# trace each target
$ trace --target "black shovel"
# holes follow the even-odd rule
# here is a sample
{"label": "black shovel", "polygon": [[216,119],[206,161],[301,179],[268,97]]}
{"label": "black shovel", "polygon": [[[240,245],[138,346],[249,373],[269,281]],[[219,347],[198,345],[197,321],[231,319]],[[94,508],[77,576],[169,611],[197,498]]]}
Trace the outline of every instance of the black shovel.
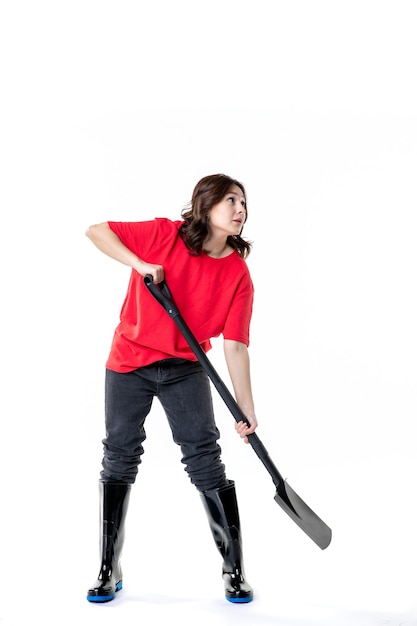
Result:
{"label": "black shovel", "polygon": [[[256,433],[252,433],[248,437],[249,442],[271,476],[276,488],[275,500],[299,527],[322,549],[327,548],[331,541],[332,531],[307,505],[297,494],[282,477]],[[153,281],[153,277],[149,274],[144,277],[144,282],[149,291],[162,306],[174,321],[187,341],[191,348],[237,422],[243,421],[250,424],[224,383],[220,378],[207,356],[183,319],[174,302],[166,281],[161,282],[157,286]]]}

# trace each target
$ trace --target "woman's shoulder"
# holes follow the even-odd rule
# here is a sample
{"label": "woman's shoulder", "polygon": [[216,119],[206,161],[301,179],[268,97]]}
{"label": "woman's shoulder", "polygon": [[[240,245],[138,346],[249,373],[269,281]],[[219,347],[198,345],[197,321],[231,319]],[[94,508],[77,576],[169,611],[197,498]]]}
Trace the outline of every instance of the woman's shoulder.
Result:
{"label": "woman's shoulder", "polygon": [[185,222],[182,220],[174,220],[170,218],[166,217],[155,217],[153,221],[160,227],[163,228],[168,228],[178,230],[178,228]]}
{"label": "woman's shoulder", "polygon": [[181,220],[175,220],[165,217],[156,217],[153,221],[154,227],[160,236],[169,238],[174,237],[176,238],[179,232],[180,228],[184,222]]}

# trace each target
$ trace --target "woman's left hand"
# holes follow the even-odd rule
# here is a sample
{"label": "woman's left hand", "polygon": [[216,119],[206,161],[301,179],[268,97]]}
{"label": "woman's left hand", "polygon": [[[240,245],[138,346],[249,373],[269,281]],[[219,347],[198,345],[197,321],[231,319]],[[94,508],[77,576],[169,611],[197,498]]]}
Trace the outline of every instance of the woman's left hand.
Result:
{"label": "woman's left hand", "polygon": [[247,418],[250,424],[249,426],[245,421],[235,422],[235,428],[240,437],[244,440],[245,443],[249,443],[248,436],[249,435],[254,432],[258,425],[257,420],[255,416],[252,416]]}

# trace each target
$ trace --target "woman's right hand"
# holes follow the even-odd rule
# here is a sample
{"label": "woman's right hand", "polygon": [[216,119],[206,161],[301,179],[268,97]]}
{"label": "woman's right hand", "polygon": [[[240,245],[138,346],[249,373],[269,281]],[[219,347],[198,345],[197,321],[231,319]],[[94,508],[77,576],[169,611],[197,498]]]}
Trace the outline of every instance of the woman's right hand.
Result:
{"label": "woman's right hand", "polygon": [[162,265],[152,264],[146,263],[142,261],[139,273],[143,276],[148,275],[146,274],[152,275],[153,281],[155,283],[161,283],[164,279],[164,268]]}

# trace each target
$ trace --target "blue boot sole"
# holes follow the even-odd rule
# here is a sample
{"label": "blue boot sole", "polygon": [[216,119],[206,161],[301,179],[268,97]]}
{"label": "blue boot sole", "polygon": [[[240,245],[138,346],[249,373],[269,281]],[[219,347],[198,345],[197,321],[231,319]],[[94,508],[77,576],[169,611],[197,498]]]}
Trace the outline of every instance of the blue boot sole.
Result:
{"label": "blue boot sole", "polygon": [[253,599],[253,597],[241,598],[235,598],[227,597],[226,595],[226,598],[229,602],[234,603],[248,603],[252,601]]}

